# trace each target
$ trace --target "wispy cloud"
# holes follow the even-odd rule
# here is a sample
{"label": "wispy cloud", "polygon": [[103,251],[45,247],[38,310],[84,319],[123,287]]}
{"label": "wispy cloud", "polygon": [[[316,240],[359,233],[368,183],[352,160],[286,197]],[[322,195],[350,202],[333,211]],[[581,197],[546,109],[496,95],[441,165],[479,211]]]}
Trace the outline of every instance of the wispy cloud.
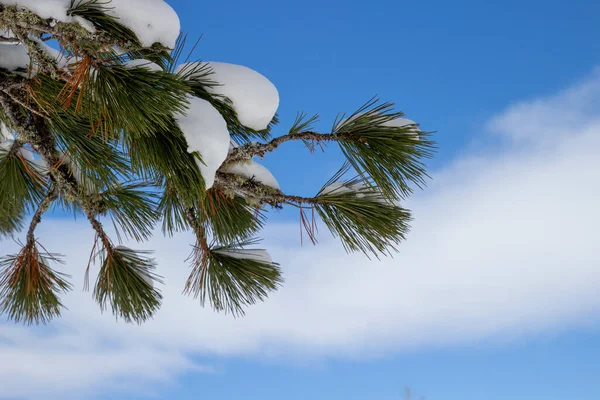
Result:
{"label": "wispy cloud", "polygon": [[[600,253],[597,249],[597,230],[600,225],[600,180],[596,174],[600,169],[600,75],[549,98],[518,103],[490,120],[486,135],[502,134],[510,146],[495,152],[461,158],[435,174],[433,185],[410,201],[415,214],[414,230],[396,258],[370,263],[361,255],[345,255],[336,241],[325,238],[317,248],[290,247],[277,239],[283,235],[297,235],[298,226],[279,225],[268,228],[266,245],[285,267],[286,285],[265,303],[251,308],[245,318],[236,320],[200,308],[196,301],[180,295],[189,268],[184,264],[192,239],[184,234],[168,240],[158,236],[145,247],[156,249],[161,274],[166,277],[164,306],[154,321],[140,327],[116,323],[110,315],[101,316],[89,293],[74,292],[65,298],[69,311],[49,328],[34,330],[8,324],[0,324],[0,396],[34,397],[43,392],[62,397],[109,384],[109,389],[138,388],[145,381],[169,383],[181,373],[199,367],[190,360],[195,355],[280,357],[370,357],[414,346],[445,346],[482,339],[506,340],[554,329],[569,329],[584,323],[587,317],[600,315]],[[41,233],[41,241],[50,251],[68,254],[68,270],[81,285],[93,235],[84,224],[47,220]],[[2,254],[15,249],[12,244],[2,242]]]}

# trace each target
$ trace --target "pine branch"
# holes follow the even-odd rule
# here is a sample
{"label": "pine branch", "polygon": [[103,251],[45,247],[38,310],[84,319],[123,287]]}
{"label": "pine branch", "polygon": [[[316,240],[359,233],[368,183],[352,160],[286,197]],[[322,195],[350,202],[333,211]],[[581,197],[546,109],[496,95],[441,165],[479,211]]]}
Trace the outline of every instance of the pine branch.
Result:
{"label": "pine branch", "polygon": [[250,240],[234,245],[217,246],[199,250],[202,254],[201,262],[190,277],[184,292],[200,299],[202,306],[208,301],[216,311],[222,311],[238,316],[244,315],[244,307],[265,299],[269,292],[276,290],[283,282],[278,264],[273,262],[264,250],[245,249],[245,246],[253,245],[257,241]]}
{"label": "pine branch", "polygon": [[60,262],[57,255],[38,252],[37,242],[27,242],[18,255],[10,255],[0,259],[0,314],[6,313],[8,317],[16,322],[23,322],[28,325],[40,323],[44,324],[56,317],[60,316],[63,306],[58,296],[60,292],[64,293],[71,290],[71,286],[66,280],[67,276],[52,269],[49,265],[49,261]]}
{"label": "pine branch", "polygon": [[22,230],[23,229],[26,213],[24,209],[14,205],[3,205],[0,208],[0,240],[8,238],[12,238],[14,234]]}
{"label": "pine branch", "polygon": [[5,90],[20,89],[25,87],[26,81],[24,77],[17,75],[5,72],[0,69],[0,90],[4,91]]}
{"label": "pine branch", "polygon": [[[162,299],[155,287],[154,262],[146,253],[115,245],[104,229],[104,216],[112,219],[120,243],[122,233],[137,240],[147,240],[159,215],[163,215],[163,232],[168,234],[190,228],[196,237],[191,272],[184,291],[211,304],[214,309],[241,315],[245,306],[262,300],[282,282],[279,266],[264,251],[245,249],[263,224],[263,208],[290,206],[300,209],[301,225],[315,243],[317,215],[348,251],[361,251],[368,255],[389,254],[406,236],[411,214],[397,203],[411,192],[413,186],[424,186],[427,176],[423,160],[431,155],[435,146],[424,132],[386,104],[373,99],[347,118],[339,115],[330,132],[319,132],[313,127],[319,117],[300,114],[286,135],[271,139],[270,130],[278,122],[277,115],[266,130],[256,131],[242,126],[229,98],[211,94],[212,72],[199,62],[175,75],[174,70],[186,40],[182,36],[172,54],[160,44],[144,49],[132,31],[106,12],[111,3],[103,0],[72,0],[69,15],[84,18],[96,27],[92,34],[79,24],[46,20],[21,7],[0,4],[0,30],[8,29],[15,38],[0,37],[0,43],[19,43],[31,55],[29,76],[0,70],[0,121],[16,138],[0,155],[0,235],[11,234],[21,227],[25,215],[33,213],[22,252],[4,262],[8,267],[0,276],[0,310],[27,321],[47,321],[61,310],[56,292],[68,285],[39,254],[34,234],[44,212],[55,202],[86,216],[96,234],[91,260],[100,259],[101,268],[93,293],[103,311],[110,306],[114,314],[130,322],[141,323],[154,315]],[[300,139],[311,151],[336,141],[349,163],[313,197],[295,196],[245,177],[226,173],[230,164],[264,156],[286,142]],[[207,100],[225,119],[231,140],[238,143],[218,172],[214,186],[207,191],[198,163],[202,161],[199,153],[188,154],[188,144],[174,116],[186,112],[189,95]],[[57,40],[71,64],[58,63],[43,44],[47,40]],[[163,70],[138,67],[126,61],[139,59],[155,61]],[[358,177],[342,181],[351,165]],[[42,160],[28,158],[30,149]],[[256,137],[265,143],[247,143]]]}
{"label": "pine branch", "polygon": [[264,157],[267,152],[272,152],[284,143],[294,140],[310,141],[325,142],[342,140],[341,138],[331,133],[320,133],[309,131],[298,133],[291,133],[273,139],[267,143],[247,143],[233,150],[226,160],[224,164],[241,161],[242,160],[249,159],[256,156],[260,157]]}
{"label": "pine branch", "polygon": [[[359,177],[343,182],[339,182],[350,167],[347,163],[330,181],[326,183],[315,197],[306,197],[287,194],[251,180],[240,180],[235,175],[218,174],[214,188],[228,192],[237,193],[243,197],[262,205],[269,205],[277,209],[287,205],[298,208],[300,212],[302,227],[308,234],[312,242],[316,243],[314,216],[315,211],[334,235],[341,239],[345,249],[349,252],[362,251],[366,256],[373,255],[378,258],[380,254],[388,255],[397,250],[397,245],[405,239],[410,227],[411,216],[409,211],[397,205],[394,199],[390,199],[371,181],[364,181]],[[312,212],[312,220],[307,220],[306,211]]]}
{"label": "pine branch", "polygon": [[196,214],[196,210],[192,207],[185,207],[185,216],[187,223],[191,228],[196,238],[196,243],[189,258],[191,261],[192,271],[186,282],[184,290],[184,294],[194,294],[196,297],[202,290],[206,274],[210,264],[209,260],[210,248],[206,232],[206,228],[202,225]]}
{"label": "pine branch", "polygon": [[20,228],[24,213],[31,212],[44,197],[46,183],[32,163],[23,156],[23,142],[15,140],[9,148],[4,147],[11,142],[7,142],[0,149],[0,234],[5,235],[10,235]]}
{"label": "pine branch", "polygon": [[403,117],[403,113],[393,111],[393,103],[380,103],[378,99],[373,98],[348,117],[341,115],[335,120],[331,133],[320,133],[309,130],[318,117],[307,119],[301,113],[289,133],[265,143],[247,143],[233,150],[223,165],[252,158],[256,156],[263,157],[266,153],[271,152],[284,143],[293,140],[301,140],[311,148],[310,143],[324,143],[333,141],[338,143],[347,160],[363,180],[373,180],[389,198],[406,198],[412,191],[411,183],[421,188],[426,184],[427,172],[423,160],[432,157],[436,144],[428,139],[429,133],[421,131],[416,124],[397,125],[393,123]]}
{"label": "pine branch", "polygon": [[32,211],[37,202],[41,202],[34,216],[28,235],[28,242],[34,241],[33,232],[42,215],[56,198],[57,194],[56,188],[52,187],[44,199],[43,191],[46,184],[34,165],[22,156],[24,150],[22,141],[15,141],[9,150],[0,149],[0,236],[9,236],[21,229],[24,218],[26,213]]}
{"label": "pine branch", "polygon": [[12,29],[14,35],[18,38],[20,42],[26,46],[30,57],[34,62],[36,68],[40,71],[54,77],[58,77],[57,69],[58,69],[56,60],[51,57],[42,49],[37,41],[31,38],[28,31],[22,28],[16,27]]}
{"label": "pine branch", "polygon": [[156,210],[157,195],[149,191],[146,184],[139,182],[128,182],[130,183],[119,184],[109,189],[101,194],[101,198],[106,208],[106,212],[112,219],[115,225],[116,231],[120,242],[120,233],[119,226],[126,236],[126,237],[133,238],[139,242],[150,238],[152,234],[152,229],[158,217]]}
{"label": "pine branch", "polygon": [[380,254],[389,255],[393,252],[397,252],[397,246],[405,240],[410,228],[411,215],[409,211],[392,202],[386,200],[380,192],[368,186],[360,184],[357,180],[342,183],[337,189],[327,192],[323,188],[317,196],[314,208],[333,235],[340,238],[347,253],[359,251],[368,256],[372,254],[378,258]]}
{"label": "pine branch", "polygon": [[154,286],[154,282],[162,283],[161,278],[154,273],[156,262],[148,257],[149,252],[135,251],[123,246],[114,247],[105,245],[101,258],[102,266],[94,290],[94,297],[104,311],[110,303],[113,314],[122,318],[127,322],[135,322],[140,324],[151,318],[160,307],[162,296]]}
{"label": "pine branch", "polygon": [[0,104],[6,116],[10,122],[12,127],[17,130],[22,129],[25,125],[26,122],[24,116],[22,116],[19,110],[19,105],[11,101],[11,98],[4,91],[0,91]]}
{"label": "pine branch", "polygon": [[33,121],[33,127],[27,123],[24,116],[20,112],[18,104],[11,101],[11,99],[2,92],[0,92],[0,104],[9,118],[13,127],[18,133],[21,138],[32,145],[35,150],[42,158],[46,165],[50,166],[49,173],[52,180],[57,186],[60,191],[66,193],[72,201],[77,201],[94,216],[99,214],[102,210],[106,209],[105,205],[97,199],[87,195],[86,190],[82,187],[74,176],[68,165],[63,162],[61,157],[56,148],[56,142],[44,119],[34,116],[31,118]]}
{"label": "pine branch", "polygon": [[130,161],[122,149],[118,148],[118,142],[114,140],[107,140],[101,135],[90,132],[90,122],[82,118],[74,118],[59,112],[51,118],[50,131],[55,138],[58,151],[61,156],[61,162],[69,167],[71,174],[82,187],[89,193],[97,193],[112,187],[123,179],[123,172],[131,170]]}
{"label": "pine branch", "polygon": [[45,117],[45,115],[39,111],[35,109],[32,105],[28,104],[27,104],[21,100],[16,96],[9,90],[4,89],[2,92],[7,95],[10,99],[22,107],[26,109],[30,112],[40,117]]}
{"label": "pine branch", "polygon": [[[59,160],[55,141],[44,120],[33,118],[35,131],[30,131],[20,115],[16,106],[0,93],[0,99],[6,112],[10,117],[19,134],[29,140],[44,159],[48,165],[53,165],[49,172],[55,185],[51,193],[34,216],[28,236],[28,248],[32,247],[33,232],[43,212],[56,197],[56,187],[77,200],[101,242],[103,250],[101,271],[94,292],[94,296],[104,310],[109,303],[114,313],[129,322],[134,321],[140,323],[151,317],[160,305],[161,295],[145,278],[150,277],[151,282],[156,279],[151,271],[154,267],[153,262],[142,254],[114,246],[97,217],[103,210],[109,208],[117,220],[121,221],[127,233],[135,235],[142,226],[142,234],[147,231],[148,215],[153,222],[152,206],[146,203],[146,199],[137,192],[135,187],[117,188],[106,194],[106,199],[98,199],[86,193],[66,165]],[[12,294],[16,289],[9,287],[6,291],[10,297],[6,307],[18,307],[17,300],[23,298]],[[119,198],[123,207],[123,199],[132,204],[128,207],[118,209],[119,204],[114,202],[115,197]],[[59,312],[53,309],[42,315],[43,321]],[[50,275],[54,272],[33,262],[37,269],[42,268]],[[11,260],[12,265],[20,265],[14,256]],[[50,305],[53,297],[45,300]],[[127,219],[134,216],[134,222]],[[138,223],[134,228],[135,221],[136,217]],[[55,275],[50,276],[56,280]]]}
{"label": "pine branch", "polygon": [[158,205],[157,214],[163,216],[162,231],[164,235],[168,235],[172,237],[174,233],[188,230],[190,227],[189,221],[184,207],[179,197],[177,190],[168,182],[164,182],[161,186],[163,192],[160,201]]}
{"label": "pine branch", "polygon": [[237,142],[246,142],[254,138],[258,138],[262,140],[267,140],[270,136],[270,128],[279,121],[276,115],[266,130],[260,131],[256,131],[241,124],[238,119],[237,114],[228,98],[212,94],[208,89],[220,85],[212,79],[213,72],[209,64],[205,64],[198,62],[184,64],[182,69],[179,72],[179,76],[188,83],[193,94],[197,97],[208,101],[222,115],[226,122],[232,139]]}
{"label": "pine branch", "polygon": [[247,179],[241,179],[236,175],[217,172],[214,188],[229,194],[237,194],[241,196],[251,203],[259,206],[268,205],[274,208],[278,209],[285,205],[315,204],[315,198],[286,194],[276,189],[253,180]]}
{"label": "pine branch", "polygon": [[[125,212],[128,216],[139,216],[138,221],[142,220],[142,226],[146,224],[148,213],[143,208],[133,209],[135,205],[140,206],[140,202],[133,198],[140,198],[135,192],[129,191],[112,192],[108,195],[106,203],[86,194],[65,164],[60,162],[56,151],[54,139],[42,119],[33,119],[37,130],[33,133],[23,127],[24,123],[19,120],[19,113],[5,97],[3,105],[12,118],[17,129],[21,135],[31,140],[48,165],[54,165],[50,172],[52,178],[58,187],[78,201],[103,245],[104,250],[107,255],[104,259],[101,275],[96,286],[95,295],[102,308],[109,302],[114,312],[129,321],[141,322],[151,316],[160,304],[160,295],[155,289],[144,286],[140,286],[138,281],[132,277],[134,272],[150,268],[150,262],[145,258],[123,253],[114,248],[108,236],[96,216],[109,206],[118,219],[122,221],[128,233],[135,234],[135,228],[121,217]],[[134,200],[131,207],[114,211],[117,206],[111,199],[114,195]]]}
{"label": "pine branch", "polygon": [[0,37],[0,43],[16,44],[20,43],[20,40],[17,38],[9,38],[1,36]]}
{"label": "pine branch", "polygon": [[[27,118],[19,109],[20,105],[12,100],[6,93],[0,91],[0,104],[11,123],[13,129],[16,130],[21,140],[32,145],[36,151],[45,161],[47,165],[60,165],[59,158],[56,151],[54,138],[49,132],[42,119],[33,117],[35,128],[28,123]],[[67,168],[62,168],[58,167],[51,170],[55,179],[61,188],[65,187],[75,192],[77,183],[72,177],[69,180],[69,172]]]}
{"label": "pine branch", "polygon": [[[23,31],[38,37],[49,35],[63,44],[74,48],[74,41],[84,44],[98,46],[119,46],[125,50],[141,48],[136,41],[129,41],[124,33],[126,28],[114,21],[116,19],[106,14],[91,16],[91,9],[96,1],[79,2],[79,4],[89,3],[90,7],[73,7],[70,12],[74,15],[87,13],[86,17],[92,16],[92,22],[98,29],[93,33],[88,31],[77,23],[54,22],[42,18],[29,10],[20,10],[15,6],[7,6],[0,3],[0,28],[12,31]],[[164,49],[156,49],[161,52]]]}
{"label": "pine branch", "polygon": [[172,130],[174,125],[174,114],[185,113],[188,105],[187,98],[188,84],[178,76],[159,70],[150,70],[143,68],[128,68],[122,64],[121,58],[113,51],[106,50],[87,54],[76,62],[71,64],[68,73],[63,73],[63,79],[59,80],[39,74],[30,84],[30,93],[37,104],[44,104],[48,120],[52,120],[58,118],[85,119],[93,128],[89,129],[100,134],[105,138],[115,138],[153,136],[157,133]]}
{"label": "pine branch", "polygon": [[[202,306],[208,301],[214,310],[231,313],[235,316],[244,315],[244,307],[263,300],[270,291],[276,290],[282,281],[281,274],[278,265],[270,260],[267,253],[261,250],[248,250],[243,247],[255,244],[255,240],[244,238],[249,232],[244,232],[242,237],[237,237],[232,244],[224,245],[209,245],[206,229],[203,223],[202,218],[194,208],[186,208],[186,218],[196,236],[197,242],[190,257],[192,261],[192,271],[186,283],[184,293],[200,299]],[[200,211],[201,214],[207,211]]]}
{"label": "pine branch", "polygon": [[41,221],[43,215],[50,207],[59,196],[59,192],[56,186],[52,185],[45,197],[39,205],[36,211],[31,220],[28,232],[27,233],[27,243],[35,243],[35,230]]}
{"label": "pine branch", "polygon": [[110,303],[114,316],[123,318],[127,322],[135,322],[140,324],[153,316],[160,307],[162,296],[154,286],[154,282],[162,283],[160,277],[154,273],[156,262],[148,257],[149,252],[137,251],[121,246],[115,247],[106,233],[102,225],[95,216],[93,211],[84,206],[84,211],[97,236],[97,240],[100,240],[102,249],[93,258],[100,257],[101,267],[94,290],[94,297],[103,312]]}
{"label": "pine branch", "polygon": [[392,103],[381,103],[377,98],[373,98],[348,117],[341,115],[335,121],[332,130],[335,135],[343,139],[339,141],[339,145],[347,160],[361,178],[365,181],[373,181],[388,198],[405,198],[412,193],[411,183],[420,188],[424,187],[428,177],[423,159],[431,158],[435,150],[435,143],[429,140],[430,133],[422,132],[416,124],[408,124],[398,125],[394,123],[398,120],[402,121],[403,113],[394,111]]}
{"label": "pine branch", "polygon": [[94,27],[97,31],[104,32],[110,35],[120,42],[129,43],[137,47],[141,47],[138,38],[132,30],[119,23],[117,18],[106,13],[110,8],[110,1],[88,0],[71,0],[71,6],[66,15],[81,17],[92,23]]}
{"label": "pine branch", "polygon": [[127,150],[131,158],[131,162],[134,173],[141,176],[145,179],[155,181],[163,193],[159,206],[159,213],[168,216],[163,222],[163,231],[171,234],[177,230],[186,229],[188,225],[182,217],[185,213],[183,210],[189,205],[199,204],[203,202],[206,195],[205,182],[197,164],[199,160],[195,154],[187,153],[187,143],[180,129],[175,125],[166,130],[158,129],[153,136],[127,137]]}
{"label": "pine branch", "polygon": [[221,243],[234,243],[243,241],[257,234],[264,224],[265,216],[261,211],[261,207],[251,207],[243,197],[238,195],[229,195],[216,188],[211,188],[207,193],[205,200],[198,208],[198,217],[206,229],[215,240]]}
{"label": "pine branch", "polygon": [[[77,201],[85,212],[98,233],[102,231],[101,225],[96,225],[96,216],[109,210],[113,216],[120,224],[128,235],[141,239],[150,235],[150,228],[155,219],[153,202],[148,203],[149,197],[140,196],[140,192],[131,187],[120,190],[114,189],[106,193],[105,198],[91,195],[74,175],[69,165],[63,162],[62,157],[57,151],[55,138],[44,119],[36,116],[32,118],[35,131],[30,128],[25,128],[26,122],[18,109],[18,105],[0,91],[0,101],[7,114],[21,137],[29,141],[45,161],[46,165],[51,166],[49,173],[52,179],[60,190],[66,193],[72,201]],[[96,163],[110,167],[112,165],[118,169],[120,165],[114,164],[115,158],[112,154],[107,160],[97,160]],[[122,207],[114,203],[115,196],[121,200],[132,200],[131,207]],[[93,144],[93,140],[88,139],[80,145],[88,147]],[[102,151],[96,151],[98,156],[102,156]],[[70,146],[73,150],[77,150],[77,143],[75,147]],[[61,122],[59,117],[54,123]],[[107,239],[103,239],[104,243],[108,243]],[[134,217],[133,221],[128,219]],[[105,161],[109,161],[108,165]]]}

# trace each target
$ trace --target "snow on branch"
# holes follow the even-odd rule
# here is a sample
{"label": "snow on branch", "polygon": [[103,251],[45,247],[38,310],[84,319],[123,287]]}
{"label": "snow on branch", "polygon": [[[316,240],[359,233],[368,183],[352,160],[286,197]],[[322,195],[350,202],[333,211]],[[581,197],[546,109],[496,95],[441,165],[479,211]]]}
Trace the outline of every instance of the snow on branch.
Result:
{"label": "snow on branch", "polygon": [[[90,2],[94,5],[102,7],[106,14],[117,18],[119,22],[133,31],[137,35],[143,47],[150,47],[157,42],[169,48],[174,48],[180,32],[180,23],[179,18],[175,11],[164,0],[112,0],[108,2]],[[81,2],[69,0],[0,0],[0,4],[8,6],[16,6],[22,9],[27,9],[43,19],[67,23],[78,23],[89,31],[93,31],[93,26],[83,18],[71,15],[72,6],[78,6]]]}
{"label": "snow on branch", "polygon": [[239,176],[248,180],[252,180],[272,188],[279,190],[280,188],[279,184],[271,172],[264,166],[252,160],[246,160],[244,161],[237,162],[226,165],[222,168],[222,172]]}
{"label": "snow on branch", "polygon": [[227,157],[230,145],[230,137],[226,122],[218,111],[207,101],[196,97],[188,96],[189,106],[187,114],[177,114],[176,120],[184,135],[188,144],[188,149],[189,153],[198,152],[201,158],[198,164],[204,178],[207,189],[213,186],[216,172]]}
{"label": "snow on branch", "polygon": [[[140,323],[153,316],[163,298],[155,286],[154,261],[146,253],[115,245],[102,226],[106,218],[114,224],[119,245],[122,231],[126,239],[147,240],[162,217],[165,235],[189,228],[197,239],[191,257],[192,271],[184,292],[209,302],[215,310],[243,314],[243,307],[262,300],[282,283],[281,271],[266,250],[245,249],[263,226],[264,208],[297,207],[302,224],[314,243],[317,215],[348,251],[361,251],[367,254],[386,254],[406,237],[411,213],[398,205],[416,186],[421,187],[427,176],[423,160],[431,155],[435,146],[413,121],[403,118],[404,114],[393,110],[393,104],[372,99],[349,117],[340,114],[329,131],[314,128],[319,117],[301,113],[287,133],[272,139],[280,98],[276,86],[262,74],[244,66],[219,62],[177,64],[186,41],[179,33],[179,17],[164,0],[0,0],[0,157],[0,236],[18,233],[28,212],[35,211],[27,243],[34,243],[34,228],[51,205],[60,205],[86,216],[97,236],[92,252],[101,262],[101,269],[93,294],[99,304],[127,321]],[[312,151],[334,141],[347,160],[345,167],[312,198],[283,192],[274,174],[254,159],[273,151],[287,141],[302,141]],[[58,297],[47,295],[41,308],[31,311],[33,318],[57,316]],[[19,264],[12,260],[3,265],[35,266],[40,263],[32,245]],[[341,182],[351,168],[357,176],[354,180]],[[45,264],[37,267],[52,273]],[[11,286],[12,294],[21,286]]]}
{"label": "snow on branch", "polygon": [[[206,87],[207,91],[215,95],[223,96],[230,100],[241,124],[256,131],[266,130],[274,117],[279,105],[279,94],[274,84],[261,74],[245,66],[219,62],[201,63],[212,71],[210,78],[217,84]],[[179,73],[195,67],[197,63],[184,63],[175,71]],[[203,73],[205,68],[199,68]]]}

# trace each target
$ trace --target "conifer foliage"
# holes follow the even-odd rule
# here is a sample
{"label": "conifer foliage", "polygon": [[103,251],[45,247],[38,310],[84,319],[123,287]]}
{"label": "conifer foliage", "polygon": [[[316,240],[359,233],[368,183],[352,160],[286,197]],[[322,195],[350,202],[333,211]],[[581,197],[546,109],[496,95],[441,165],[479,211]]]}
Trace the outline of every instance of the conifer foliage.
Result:
{"label": "conifer foliage", "polygon": [[[277,137],[278,91],[267,78],[246,67],[223,63],[181,62],[186,38],[181,35],[177,14],[162,0],[94,0],[0,0],[0,240],[17,240],[22,250],[0,259],[0,312],[13,320],[28,323],[45,323],[62,313],[61,296],[73,286],[68,277],[59,271],[61,258],[45,249],[35,234],[45,212],[57,207],[85,217],[95,233],[90,260],[101,269],[91,292],[102,310],[108,309],[127,322],[143,323],[161,307],[160,279],[152,254],[123,246],[124,241],[147,241],[160,225],[165,236],[186,230],[194,233],[190,279],[181,283],[183,291],[218,310],[241,316],[246,306],[262,300],[283,283],[280,269],[265,250],[255,248],[268,208],[297,207],[303,235],[316,244],[318,219],[342,242],[347,251],[378,257],[393,252],[409,231],[410,211],[400,206],[414,188],[424,186],[427,176],[424,160],[435,151],[430,136],[389,104],[372,99],[354,113],[339,116],[327,133],[314,130],[319,116],[309,117],[301,112],[291,128]],[[336,143],[348,161],[314,196],[284,193],[272,173],[256,161],[289,141],[302,141],[310,151]]]}

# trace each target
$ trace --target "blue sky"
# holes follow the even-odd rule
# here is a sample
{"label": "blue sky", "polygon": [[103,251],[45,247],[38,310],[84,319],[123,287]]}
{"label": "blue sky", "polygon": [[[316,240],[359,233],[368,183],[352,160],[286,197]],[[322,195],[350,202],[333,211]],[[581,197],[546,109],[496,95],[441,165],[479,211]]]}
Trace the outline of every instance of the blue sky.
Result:
{"label": "blue sky", "polygon": [[[297,214],[290,211],[272,213],[265,243],[284,266],[288,283],[279,294],[251,310],[243,321],[216,315],[178,294],[187,270],[183,262],[191,238],[155,239],[147,246],[155,249],[169,288],[161,315],[143,327],[128,327],[98,313],[87,293],[69,299],[69,311],[59,323],[39,331],[0,323],[0,398],[29,397],[121,399],[217,397],[221,399],[401,399],[405,385],[429,400],[600,399],[597,375],[600,352],[600,272],[595,240],[600,214],[595,205],[600,189],[596,175],[600,132],[600,50],[597,2],[517,1],[490,2],[472,1],[373,2],[312,1],[195,2],[170,0],[191,38],[205,34],[195,55],[207,61],[222,61],[247,65],[268,77],[279,89],[282,134],[299,111],[322,114],[319,128],[326,131],[339,111],[353,111],[375,94],[394,103],[425,130],[438,132],[439,153],[430,165],[434,179],[430,187],[410,200],[415,211],[414,231],[398,257],[377,264],[359,256],[344,256],[338,244],[324,235],[318,248],[298,247]],[[291,143],[263,160],[287,191],[312,194],[342,162],[336,149],[312,156]],[[88,253],[92,235],[83,223],[66,222],[57,217],[47,221],[40,235],[68,256],[73,275]]]}
{"label": "blue sky", "polygon": [[[377,1],[365,3],[334,0],[322,1],[283,2],[262,0],[253,2],[217,3],[174,1],[170,3],[179,13],[184,28],[192,38],[204,35],[196,55],[207,61],[220,60],[251,66],[270,78],[278,88],[282,99],[279,111],[282,130],[290,125],[298,111],[321,114],[321,129],[328,129],[338,112],[352,112],[375,94],[385,101],[392,101],[411,118],[421,123],[424,130],[436,131],[440,151],[430,165],[435,168],[462,154],[468,146],[481,145],[481,126],[493,115],[514,101],[552,94],[586,76],[600,61],[600,44],[595,39],[599,30],[595,16],[600,6],[591,1],[579,1],[568,7],[557,1],[511,1],[495,2],[467,1]],[[333,158],[329,153],[326,158],[298,168],[279,168],[285,186],[296,183],[302,188],[316,188],[321,182],[305,178],[312,174],[321,174],[323,165]],[[306,160],[300,146],[290,145],[266,160],[267,165],[276,168],[291,159]],[[330,167],[335,168],[339,163],[337,158]]]}

